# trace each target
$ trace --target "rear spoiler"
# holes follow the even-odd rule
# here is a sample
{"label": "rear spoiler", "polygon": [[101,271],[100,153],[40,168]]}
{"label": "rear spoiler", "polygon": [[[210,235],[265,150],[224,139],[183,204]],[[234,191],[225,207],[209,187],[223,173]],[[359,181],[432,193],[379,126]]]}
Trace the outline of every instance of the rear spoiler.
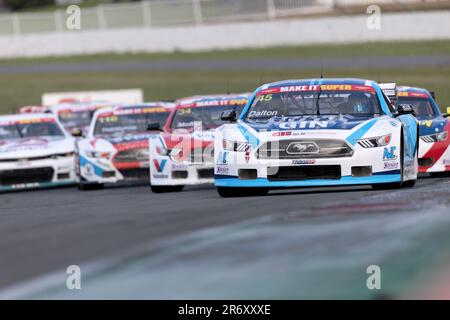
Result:
{"label": "rear spoiler", "polygon": [[396,83],[381,83],[379,85],[384,94],[389,98],[391,102],[395,102],[397,99],[397,87]]}

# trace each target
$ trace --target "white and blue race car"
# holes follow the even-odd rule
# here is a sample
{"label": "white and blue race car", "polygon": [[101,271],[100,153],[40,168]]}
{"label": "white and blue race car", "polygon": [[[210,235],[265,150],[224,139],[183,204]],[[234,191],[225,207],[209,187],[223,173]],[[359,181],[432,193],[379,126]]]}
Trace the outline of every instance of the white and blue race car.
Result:
{"label": "white and blue race car", "polygon": [[222,113],[222,119],[232,122],[217,129],[215,139],[215,182],[219,195],[225,197],[251,195],[264,195],[271,189],[301,187],[355,185],[371,185],[377,189],[397,188],[401,186],[413,186],[417,178],[418,168],[418,123],[413,115],[414,111],[410,105],[401,105],[395,110],[391,102],[384,94],[376,82],[357,79],[312,79],[310,80],[290,80],[266,84],[256,90],[239,117],[232,111]]}
{"label": "white and blue race car", "polygon": [[77,141],[76,154],[77,158],[76,169],[79,179],[79,189],[86,190],[101,188],[106,184],[111,184],[123,181],[149,181],[149,162],[148,145],[150,137],[160,132],[148,130],[148,125],[157,123],[161,128],[165,124],[173,107],[173,103],[158,102],[135,105],[121,106],[99,110],[95,113],[86,137]]}

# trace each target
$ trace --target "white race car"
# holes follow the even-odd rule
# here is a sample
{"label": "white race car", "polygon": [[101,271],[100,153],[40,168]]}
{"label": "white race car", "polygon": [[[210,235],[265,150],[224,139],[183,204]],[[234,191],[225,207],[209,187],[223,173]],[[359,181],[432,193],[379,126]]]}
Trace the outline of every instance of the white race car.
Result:
{"label": "white race car", "polygon": [[418,168],[418,123],[413,115],[414,109],[409,105],[401,105],[395,110],[392,104],[383,93],[378,84],[372,81],[356,79],[310,79],[306,80],[290,80],[267,84],[257,89],[239,118],[233,112],[223,114],[222,119],[233,122],[220,127],[216,132],[215,141],[215,184],[221,196],[264,195],[271,189],[282,188],[353,185],[370,185],[378,189],[397,188],[401,186],[413,186],[417,178]]}
{"label": "white race car", "polygon": [[175,108],[171,114],[164,128],[160,128],[163,132],[159,135],[152,138],[149,145],[151,182],[151,188],[154,193],[177,191],[181,191],[185,185],[194,185],[214,182],[214,159],[213,155],[214,143],[214,132],[216,128],[224,123],[221,119],[222,111],[231,110],[239,114],[247,102],[249,94],[239,94],[198,96],[177,100]]}
{"label": "white race car", "polygon": [[113,104],[103,101],[98,101],[94,102],[85,102],[63,103],[47,107],[48,110],[56,115],[58,119],[63,126],[69,133],[73,135],[80,136],[86,135],[93,116],[96,110],[104,108],[112,107]]}
{"label": "white race car", "polygon": [[149,137],[159,132],[148,130],[148,125],[157,123],[163,127],[173,107],[171,103],[157,102],[129,106],[120,106],[99,110],[95,113],[86,138],[77,141],[77,173],[80,177],[79,186],[81,190],[100,188],[105,184],[114,183],[125,180],[131,181],[136,180],[149,181],[149,164],[148,145]]}
{"label": "white race car", "polygon": [[0,191],[4,191],[74,184],[76,183],[74,149],[75,151],[75,139],[65,132],[53,114],[22,114],[20,115],[0,116]]}

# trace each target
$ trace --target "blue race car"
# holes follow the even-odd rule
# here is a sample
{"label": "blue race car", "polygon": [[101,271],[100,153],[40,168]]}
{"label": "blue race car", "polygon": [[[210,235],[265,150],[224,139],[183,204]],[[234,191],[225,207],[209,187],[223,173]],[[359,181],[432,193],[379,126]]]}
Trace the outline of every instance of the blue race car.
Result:
{"label": "blue race car", "polygon": [[306,80],[289,80],[266,84],[256,90],[239,117],[232,111],[222,113],[222,119],[230,122],[217,129],[215,137],[215,182],[219,195],[224,197],[267,194],[270,189],[301,187],[353,185],[371,185],[376,189],[407,187],[413,186],[417,178],[418,168],[418,122],[413,115],[414,109],[409,105],[399,105],[397,111],[376,82],[357,79],[310,79]]}

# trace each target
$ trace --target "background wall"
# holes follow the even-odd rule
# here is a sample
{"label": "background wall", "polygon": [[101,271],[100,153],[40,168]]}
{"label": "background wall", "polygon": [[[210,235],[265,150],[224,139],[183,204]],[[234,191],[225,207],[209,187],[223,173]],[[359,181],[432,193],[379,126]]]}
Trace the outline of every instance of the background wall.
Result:
{"label": "background wall", "polygon": [[194,51],[241,48],[254,48],[287,45],[296,45],[320,43],[346,43],[370,41],[450,39],[450,10],[434,11],[395,13],[382,13],[381,18],[381,30],[371,30],[367,28],[368,15],[294,19],[254,22],[239,22],[223,24],[142,28],[134,28],[110,30],[74,31],[0,36],[0,58],[35,57],[62,55],[109,53]]}

